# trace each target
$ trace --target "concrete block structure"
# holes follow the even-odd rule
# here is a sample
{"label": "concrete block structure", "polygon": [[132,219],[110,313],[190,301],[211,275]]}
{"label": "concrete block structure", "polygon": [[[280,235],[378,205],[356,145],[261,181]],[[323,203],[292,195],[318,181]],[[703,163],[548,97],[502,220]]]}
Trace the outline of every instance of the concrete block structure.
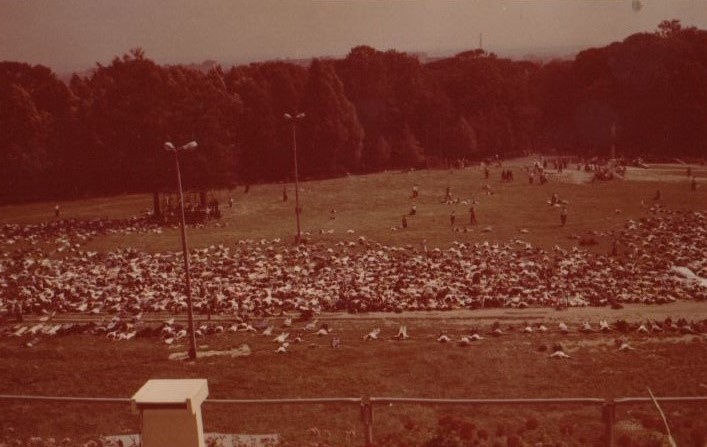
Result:
{"label": "concrete block structure", "polygon": [[142,419],[142,431],[141,435],[143,447],[205,447],[201,409],[201,405],[208,395],[208,385],[206,379],[160,379],[147,381],[132,398],[132,407],[134,412],[140,412]]}

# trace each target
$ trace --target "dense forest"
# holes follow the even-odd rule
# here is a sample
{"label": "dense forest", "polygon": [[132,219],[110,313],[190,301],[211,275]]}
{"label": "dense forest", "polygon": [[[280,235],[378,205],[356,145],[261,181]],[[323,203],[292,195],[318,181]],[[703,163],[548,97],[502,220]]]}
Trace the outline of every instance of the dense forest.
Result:
{"label": "dense forest", "polygon": [[314,60],[307,66],[284,62],[255,63],[224,70],[217,66],[208,70],[184,66],[159,66],[137,49],[64,84],[48,67],[0,61],[0,202],[173,189],[173,161],[163,148],[165,140],[180,144],[196,139],[199,149],[183,156],[183,175],[189,188],[208,188],[293,179],[292,123],[283,118],[284,113],[306,113],[306,117],[296,124],[298,158],[301,178],[319,178],[392,169],[441,166],[458,159],[472,160],[498,154],[501,158],[530,151],[607,156],[614,135],[618,155],[649,157],[705,157],[707,144],[707,31],[682,27],[678,21],[661,22],[656,32],[636,34],[605,47],[584,50],[571,60],[544,63],[507,60],[481,50],[466,51],[453,57],[423,63],[414,55],[359,46],[341,60]]}

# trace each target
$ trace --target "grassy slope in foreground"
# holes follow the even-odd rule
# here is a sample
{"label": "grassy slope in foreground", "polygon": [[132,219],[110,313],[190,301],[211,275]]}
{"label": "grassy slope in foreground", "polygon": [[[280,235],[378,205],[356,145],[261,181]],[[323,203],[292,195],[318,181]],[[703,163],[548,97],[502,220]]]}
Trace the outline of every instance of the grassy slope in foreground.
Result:
{"label": "grassy slope in foreground", "polygon": [[[173,350],[150,339],[118,344],[91,336],[74,336],[43,340],[36,348],[27,348],[17,339],[0,339],[1,393],[128,397],[148,378],[207,377],[211,398],[357,397],[365,395],[409,397],[494,398],[645,396],[648,386],[658,395],[700,395],[705,393],[704,339],[700,336],[650,335],[631,334],[628,339],[636,351],[618,352],[613,343],[615,335],[570,333],[522,334],[518,330],[506,336],[485,339],[467,348],[434,342],[441,327],[455,339],[473,325],[480,326],[473,318],[448,321],[418,319],[406,321],[392,315],[373,320],[332,320],[330,325],[343,342],[341,348],[331,349],[328,337],[306,336],[304,344],[294,345],[288,354],[276,354],[272,337],[246,333],[216,335],[200,341],[211,349],[225,349],[248,343],[253,353],[246,357],[210,357],[193,364],[166,359]],[[376,408],[376,435],[380,439],[390,433],[420,442],[430,437],[439,416],[454,414],[473,421],[479,427],[495,434],[499,428],[514,434],[532,417],[539,422],[539,428],[521,436],[528,441],[561,440],[567,445],[593,445],[601,436],[600,410],[595,407],[498,407],[450,408],[394,405]],[[313,426],[331,431],[333,445],[346,445],[346,430],[355,429],[360,441],[361,429],[357,408],[313,406],[264,406],[254,407],[206,406],[204,418],[208,432],[268,433],[279,432],[291,440],[310,439],[306,430]],[[65,436],[77,437],[138,431],[138,420],[127,407],[24,403],[3,404],[0,414],[2,430],[12,427],[18,435]],[[704,405],[667,405],[668,416],[680,438],[685,441],[693,429],[704,426]],[[650,407],[642,406],[621,410],[622,423],[655,424],[658,417]],[[560,342],[571,356],[569,360],[551,360],[541,347]],[[401,321],[407,323],[411,339],[400,343],[391,339]],[[375,326],[383,329],[381,341],[365,342],[361,336]]]}

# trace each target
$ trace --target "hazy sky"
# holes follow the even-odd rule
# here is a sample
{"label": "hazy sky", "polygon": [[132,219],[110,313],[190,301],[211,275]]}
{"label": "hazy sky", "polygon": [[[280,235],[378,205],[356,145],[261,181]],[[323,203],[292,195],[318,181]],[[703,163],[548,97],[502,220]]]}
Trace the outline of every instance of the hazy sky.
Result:
{"label": "hazy sky", "polygon": [[426,1],[408,0],[101,0],[0,0],[0,60],[14,60],[47,65],[58,71],[89,68],[97,62],[105,63],[134,47],[142,47],[149,57],[160,63],[201,62],[207,59],[228,62],[277,58],[301,58],[325,55],[345,55],[352,46],[364,44],[383,50],[390,49],[435,52],[476,48],[482,32],[486,51],[555,47],[604,45],[640,31],[653,31],[661,20],[676,18],[685,24],[707,29],[707,0],[640,0],[642,7],[636,12],[632,0],[531,0],[517,1],[495,0],[430,0]]}

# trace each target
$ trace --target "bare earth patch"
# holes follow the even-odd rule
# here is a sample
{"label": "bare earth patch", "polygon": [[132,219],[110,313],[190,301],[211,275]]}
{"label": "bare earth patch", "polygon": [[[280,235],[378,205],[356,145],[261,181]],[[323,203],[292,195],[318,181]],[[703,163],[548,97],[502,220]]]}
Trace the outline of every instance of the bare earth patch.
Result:
{"label": "bare earth patch", "polygon": [[[251,352],[250,348],[246,343],[237,348],[228,350],[223,350],[219,351],[213,350],[197,350],[197,359],[219,356],[238,357],[249,356]],[[169,355],[169,360],[184,360],[189,359],[188,352],[184,351],[182,352],[176,352]]]}

